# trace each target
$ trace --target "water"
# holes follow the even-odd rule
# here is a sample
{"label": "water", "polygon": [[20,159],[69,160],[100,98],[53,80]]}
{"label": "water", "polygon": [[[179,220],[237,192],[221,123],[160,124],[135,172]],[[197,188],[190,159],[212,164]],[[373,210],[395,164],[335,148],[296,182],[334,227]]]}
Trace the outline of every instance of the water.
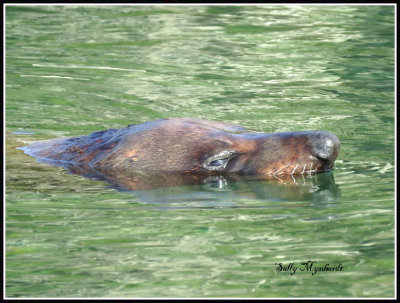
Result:
{"label": "water", "polygon": [[[29,6],[7,6],[6,14],[6,296],[11,297],[394,297],[394,6]],[[160,118],[186,116],[229,122],[266,132],[316,129],[332,131],[341,139],[342,148],[333,173],[284,183],[255,180],[231,183],[221,179],[204,184],[134,192],[116,190],[107,183],[69,174],[61,168],[39,163],[16,148],[37,140],[88,134],[92,132]],[[277,272],[277,263],[298,265],[314,259],[318,266],[343,264],[343,270],[330,272]]]}

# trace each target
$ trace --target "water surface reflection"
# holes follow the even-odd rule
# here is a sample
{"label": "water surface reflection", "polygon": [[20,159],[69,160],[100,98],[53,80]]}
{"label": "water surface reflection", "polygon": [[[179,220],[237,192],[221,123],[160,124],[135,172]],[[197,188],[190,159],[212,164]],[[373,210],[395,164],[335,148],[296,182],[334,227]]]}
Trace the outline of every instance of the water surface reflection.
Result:
{"label": "water surface reflection", "polygon": [[[209,176],[202,180],[203,184],[191,186],[160,187],[156,189],[134,191],[135,195],[143,202],[161,204],[168,204],[192,202],[201,207],[238,207],[239,203],[231,201],[249,200],[253,200],[273,202],[298,201],[306,201],[317,204],[334,201],[340,198],[341,194],[339,186],[335,182],[333,172],[327,172],[308,177],[296,176],[298,177],[290,176],[284,179],[263,180],[259,178],[249,178],[234,179],[223,176]],[[255,207],[261,207],[264,205],[260,204]]]}

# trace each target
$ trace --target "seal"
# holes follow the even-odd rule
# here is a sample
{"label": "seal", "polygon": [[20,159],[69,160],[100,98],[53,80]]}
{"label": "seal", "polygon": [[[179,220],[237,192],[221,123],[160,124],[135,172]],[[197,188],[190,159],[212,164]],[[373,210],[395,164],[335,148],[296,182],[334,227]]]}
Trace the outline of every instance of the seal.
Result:
{"label": "seal", "polygon": [[308,175],[331,170],[340,150],[340,140],[328,131],[305,131],[274,133],[269,134],[250,131],[245,128],[227,123],[191,118],[172,118],[152,121],[119,129],[112,129],[96,132],[86,136],[62,138],[36,142],[21,149],[27,154],[36,157],[42,162],[64,167],[74,173],[109,181],[121,180],[116,183],[139,184],[141,176],[158,175],[166,175],[166,178],[175,176],[190,175],[193,180],[202,179],[198,176],[227,175],[276,177],[302,175]]}

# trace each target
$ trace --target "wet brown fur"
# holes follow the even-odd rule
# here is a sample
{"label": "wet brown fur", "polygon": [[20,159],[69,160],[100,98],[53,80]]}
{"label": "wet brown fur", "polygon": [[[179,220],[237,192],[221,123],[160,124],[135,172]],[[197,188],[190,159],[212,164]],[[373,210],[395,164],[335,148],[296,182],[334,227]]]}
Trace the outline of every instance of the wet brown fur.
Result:
{"label": "wet brown fur", "polygon": [[[234,150],[238,155],[232,159],[222,173],[233,173],[245,175],[279,176],[288,175],[303,175],[331,169],[334,162],[328,163],[319,159],[313,153],[313,147],[309,139],[310,134],[306,132],[276,133],[268,134],[250,132],[241,127],[226,123],[190,118],[176,118],[151,121],[138,125],[131,125],[125,128],[117,130],[113,129],[97,132],[87,136],[71,138],[63,138],[38,142],[22,149],[28,154],[39,158],[44,162],[67,167],[72,171],[82,171],[107,175],[113,178],[139,172],[148,173],[163,172],[213,175],[218,174],[207,170],[201,165],[207,158],[224,150]],[[338,147],[333,158],[337,158]]]}

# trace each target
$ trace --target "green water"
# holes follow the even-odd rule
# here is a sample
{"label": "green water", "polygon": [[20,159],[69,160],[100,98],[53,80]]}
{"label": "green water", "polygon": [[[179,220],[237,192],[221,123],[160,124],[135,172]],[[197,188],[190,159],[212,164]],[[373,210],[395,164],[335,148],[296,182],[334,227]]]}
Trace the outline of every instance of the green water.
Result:
{"label": "green water", "polygon": [[[394,297],[394,6],[386,6],[33,6],[6,6],[6,295],[11,298],[20,297]],[[118,191],[105,183],[70,174],[61,168],[39,163],[16,148],[41,139],[80,135],[160,118],[187,116],[230,122],[265,132],[305,130],[329,130],[341,139],[341,151],[333,174],[285,184],[256,181],[229,184],[224,187],[214,184],[169,188],[139,192]],[[343,265],[342,271],[312,273],[308,272],[277,272],[275,263],[298,264],[314,259],[318,265]]]}

